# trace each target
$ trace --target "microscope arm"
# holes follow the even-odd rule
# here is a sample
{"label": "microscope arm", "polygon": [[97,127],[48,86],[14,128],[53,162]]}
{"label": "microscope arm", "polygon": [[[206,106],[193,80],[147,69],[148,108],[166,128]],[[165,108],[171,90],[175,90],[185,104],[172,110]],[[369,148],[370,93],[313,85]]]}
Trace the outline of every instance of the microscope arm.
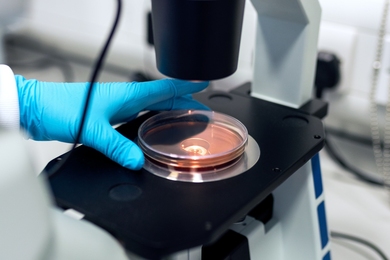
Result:
{"label": "microscope arm", "polygon": [[251,96],[291,107],[298,108],[312,98],[312,92],[314,84],[314,77],[316,65],[317,51],[317,45],[321,13],[321,9],[318,0],[251,0],[258,14],[257,35],[255,49],[255,56],[254,75]]}

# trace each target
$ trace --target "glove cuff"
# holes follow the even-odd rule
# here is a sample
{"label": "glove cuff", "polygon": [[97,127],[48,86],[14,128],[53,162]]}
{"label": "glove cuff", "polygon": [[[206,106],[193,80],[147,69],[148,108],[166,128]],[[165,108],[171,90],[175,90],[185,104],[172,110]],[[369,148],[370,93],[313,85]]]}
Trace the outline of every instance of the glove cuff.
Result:
{"label": "glove cuff", "polygon": [[20,126],[20,119],[19,104],[18,95],[15,78],[11,68],[6,65],[0,64],[0,127],[7,128],[5,129],[19,130]]}

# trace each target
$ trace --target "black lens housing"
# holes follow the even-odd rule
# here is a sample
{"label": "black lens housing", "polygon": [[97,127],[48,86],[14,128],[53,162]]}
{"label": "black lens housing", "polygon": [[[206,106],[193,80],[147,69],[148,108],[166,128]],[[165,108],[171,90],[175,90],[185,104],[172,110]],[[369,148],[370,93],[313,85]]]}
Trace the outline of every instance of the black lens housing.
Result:
{"label": "black lens housing", "polygon": [[160,72],[170,77],[189,80],[212,80],[226,77],[234,73],[237,68],[244,10],[245,4],[245,0],[152,0],[152,12],[153,34],[154,42],[156,53],[157,67]]}

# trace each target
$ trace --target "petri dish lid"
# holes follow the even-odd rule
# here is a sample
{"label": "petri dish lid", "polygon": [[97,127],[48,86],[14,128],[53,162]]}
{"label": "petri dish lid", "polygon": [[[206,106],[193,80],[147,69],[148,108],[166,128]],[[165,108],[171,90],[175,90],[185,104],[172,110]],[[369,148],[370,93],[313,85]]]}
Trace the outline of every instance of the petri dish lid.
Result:
{"label": "petri dish lid", "polygon": [[193,172],[194,171],[214,171],[218,169],[225,169],[236,162],[244,152],[248,139],[248,133],[246,127],[239,121],[231,116],[213,111],[193,110],[176,110],[174,111],[162,112],[148,119],[141,125],[138,131],[138,143],[144,153],[146,158],[159,166],[177,170]]}

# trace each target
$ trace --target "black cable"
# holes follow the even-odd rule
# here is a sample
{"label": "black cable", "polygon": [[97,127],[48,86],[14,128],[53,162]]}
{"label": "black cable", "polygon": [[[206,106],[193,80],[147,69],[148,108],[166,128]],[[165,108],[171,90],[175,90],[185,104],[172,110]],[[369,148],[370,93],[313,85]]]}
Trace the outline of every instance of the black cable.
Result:
{"label": "black cable", "polygon": [[106,55],[107,51],[116,29],[119,22],[120,15],[121,9],[121,0],[117,0],[117,11],[114,23],[112,29],[104,47],[94,68],[92,76],[89,84],[87,96],[85,101],[84,106],[82,117],[77,136],[76,137],[72,150],[74,150],[79,142],[82,132],[87,114],[93,90],[94,84],[95,83],[99,73],[103,64],[103,61]]}
{"label": "black cable", "polygon": [[375,251],[378,255],[380,255],[383,260],[389,260],[389,258],[384,254],[382,250],[372,243],[364,239],[354,236],[338,232],[332,231],[331,232],[331,237],[334,238],[350,240],[364,245],[370,248]]}
{"label": "black cable", "polygon": [[117,10],[114,22],[112,28],[104,46],[102,50],[94,67],[93,71],[88,87],[88,91],[85,99],[84,104],[82,115],[78,131],[75,140],[71,149],[66,158],[56,165],[50,168],[46,174],[51,177],[59,171],[59,170],[72,155],[80,140],[81,135],[84,127],[86,117],[88,113],[88,110],[91,99],[92,93],[94,88],[94,84],[100,72],[103,62],[116,29],[119,22],[122,4],[121,0],[117,0]]}
{"label": "black cable", "polygon": [[[378,179],[373,177],[369,174],[361,170],[348,162],[338,153],[336,148],[333,145],[329,138],[325,138],[325,149],[330,157],[343,168],[348,171],[354,175],[359,179],[365,182],[373,185],[390,187],[390,185],[385,183],[382,179]],[[329,136],[329,132],[327,132],[327,136]]]}

